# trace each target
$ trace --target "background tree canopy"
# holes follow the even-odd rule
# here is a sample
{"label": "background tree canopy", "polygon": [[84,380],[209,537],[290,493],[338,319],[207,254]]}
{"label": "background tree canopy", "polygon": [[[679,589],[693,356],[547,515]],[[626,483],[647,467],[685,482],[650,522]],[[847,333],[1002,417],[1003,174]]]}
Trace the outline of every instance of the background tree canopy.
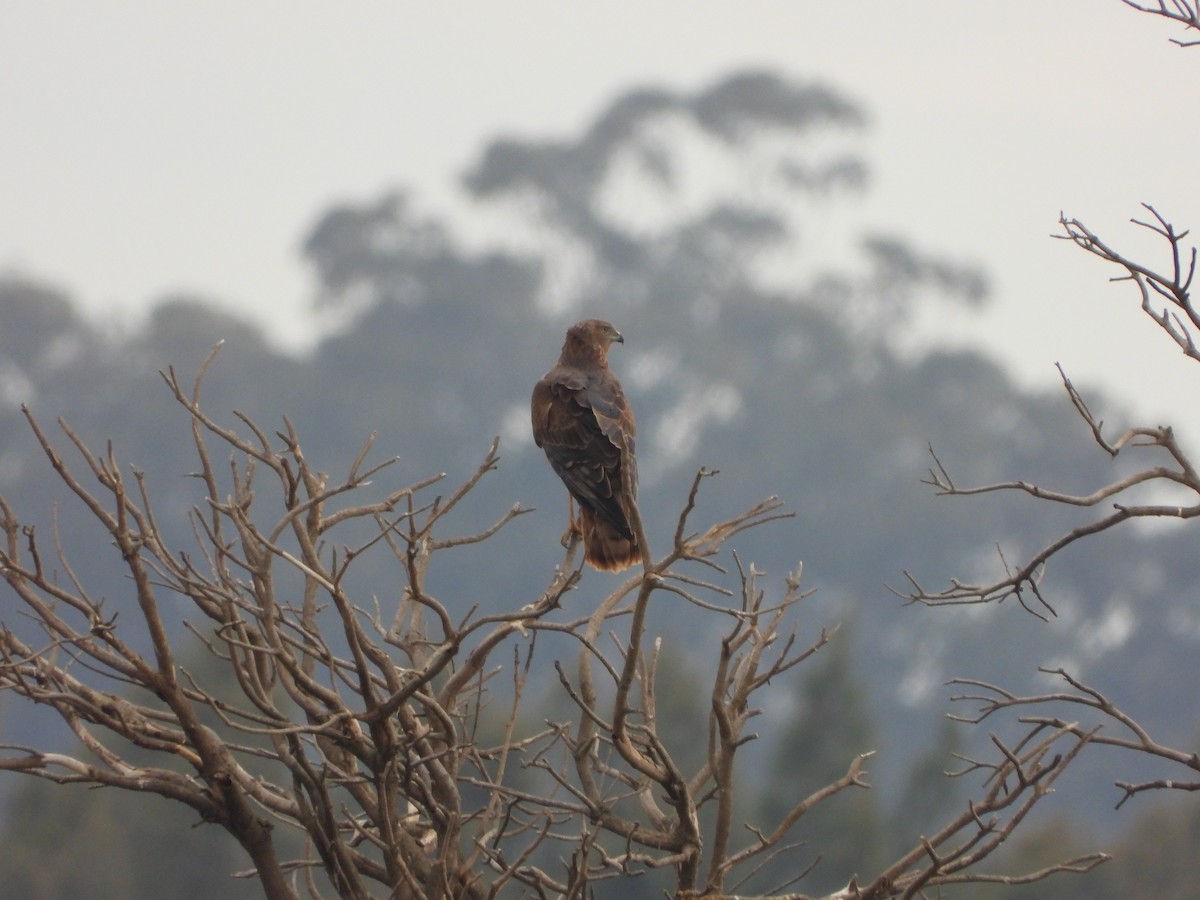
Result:
{"label": "background tree canopy", "polygon": [[[1068,665],[1142,710],[1142,721],[1168,741],[1190,742],[1196,725],[1178,716],[1171,686],[1200,679],[1197,566],[1192,541],[1168,528],[1125,533],[1073,550],[1055,570],[1049,626],[1008,606],[951,610],[908,608],[883,585],[901,583],[904,569],[938,580],[963,571],[993,576],[1002,566],[989,541],[1020,557],[1052,537],[1070,517],[1005,496],[974,504],[936,500],[920,482],[930,440],[966,481],[1035,478],[1071,489],[1107,479],[1115,463],[1091,446],[1048,369],[1045,394],[1022,393],[979,352],[913,349],[914,318],[933,303],[975,307],[989,299],[986,272],[921,246],[920,236],[879,233],[855,215],[855,196],[871,188],[864,110],[832,88],[749,71],[690,93],[638,88],[617,99],[578,135],[552,140],[496,139],[463,179],[479,215],[504,221],[504,239],[481,244],[464,224],[425,217],[403,190],[326,211],[313,225],[302,250],[337,326],[304,357],[282,355],[254,328],[191,297],[166,298],[139,332],[114,334],[89,324],[55,288],[13,277],[0,281],[0,488],[48,532],[55,493],[18,409],[25,402],[44,419],[63,416],[88,440],[116,439],[122,455],[146,470],[162,513],[196,503],[199,488],[180,467],[187,432],[155,371],[168,365],[192,373],[218,339],[226,343],[206,387],[205,406],[228,417],[235,408],[267,423],[286,413],[317,461],[350,459],[370,432],[413,480],[437,471],[466,474],[500,434],[501,471],[481,486],[472,513],[484,525],[517,500],[538,508],[485,547],[487,579],[472,570],[442,573],[446,593],[470,596],[485,612],[537,592],[559,558],[565,496],[528,436],[528,390],[555,359],[565,325],[586,315],[609,318],[627,338],[612,358],[640,420],[641,501],[652,546],[669,536],[674,505],[699,465],[721,470],[702,499],[717,515],[734,513],[749,498],[777,492],[797,518],[754,535],[753,561],[774,576],[804,561],[812,622],[845,621],[830,663],[798,678],[792,702],[772,710],[784,742],[761,748],[764,779],[804,779],[812,759],[836,769],[854,753],[880,748],[871,768],[876,790],[843,811],[883,849],[916,792],[928,798],[929,772],[952,766],[946,755],[981,736],[941,725],[952,675],[1033,684],[1038,664]],[[87,858],[60,851],[113,833],[94,794],[46,795],[46,787],[8,781],[1,880],[32,897],[73,896]],[[170,895],[158,864],[177,865],[142,843],[140,852],[105,852],[128,877],[89,880],[89,896]],[[119,598],[123,584],[89,548],[90,523],[59,515],[55,524],[75,565]],[[655,614],[671,620],[666,651],[682,693],[702,662],[688,656],[690,620],[661,604]],[[10,743],[45,743],[54,723],[0,700],[0,725]],[[1116,789],[1071,796],[1077,830],[1112,829]],[[227,891],[228,858],[204,866],[178,890]],[[164,804],[124,797],[107,815],[153,822]],[[590,574],[568,603],[588,603]],[[1054,881],[1054,896],[1065,897],[1076,885]],[[1089,784],[1112,782],[1093,767]]]}

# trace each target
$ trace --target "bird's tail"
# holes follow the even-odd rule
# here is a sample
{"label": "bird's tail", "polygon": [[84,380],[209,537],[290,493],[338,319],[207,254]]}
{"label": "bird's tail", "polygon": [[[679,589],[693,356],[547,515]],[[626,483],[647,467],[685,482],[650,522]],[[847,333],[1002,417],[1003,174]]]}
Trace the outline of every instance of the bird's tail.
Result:
{"label": "bird's tail", "polygon": [[585,560],[598,570],[618,572],[628,568],[640,559],[641,555],[636,538],[625,533],[604,519],[594,517],[586,508],[581,510],[582,526],[585,550]]}

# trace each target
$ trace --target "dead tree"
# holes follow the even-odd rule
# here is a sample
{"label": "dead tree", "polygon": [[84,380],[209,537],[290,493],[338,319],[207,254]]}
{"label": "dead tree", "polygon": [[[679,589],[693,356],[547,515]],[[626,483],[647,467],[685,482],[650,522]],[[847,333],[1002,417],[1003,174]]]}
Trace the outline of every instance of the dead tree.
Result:
{"label": "dead tree", "polygon": [[[321,896],[324,881],[341,897],[585,896],[596,883],[656,869],[672,873],[677,896],[726,896],[778,854],[794,858],[797,878],[814,863],[786,841],[789,830],[813,808],[843,791],[867,787],[866,754],[848,759],[844,775],[795,803],[777,823],[737,821],[738,752],[756,736],[746,730],[759,694],[826,644],[831,630],[802,641],[787,623],[804,595],[797,570],[770,603],[757,570],[734,555],[731,569],[717,558],[729,538],[785,516],[774,497],[699,531],[689,525],[706,471],[696,474],[666,554],[651,558],[584,616],[564,616],[563,597],[582,580],[577,543],[570,543],[540,595],[507,612],[485,614],[431,594],[427,573],[448,551],[466,552],[527,511],[516,504],[480,533],[453,533],[453,514],[498,462],[496,443],[462,486],[430,495],[442,476],[385,488],[391,460],[369,465],[370,440],[336,481],[312,468],[290,423],[273,436],[245,415],[239,431],[217,423],[199,403],[206,364],[190,390],[171,371],[163,375],[191,429],[203,502],[191,510],[192,545],[169,547],[144,476],[120,464],[112,445],[97,454],[64,422],[58,423],[77,460],[71,463],[28,409],[25,416],[54,473],[108,535],[128,583],[128,596],[106,601],[93,593],[54,535],[48,541],[0,497],[0,572],[8,588],[0,623],[0,691],[55,711],[79,741],[76,751],[4,745],[0,771],[159,795],[191,807],[201,821],[223,827],[245,850],[266,897]],[[979,869],[1094,736],[1065,723],[1038,722],[1012,747],[996,742],[996,760],[970,764],[985,780],[968,807],[880,873],[853,880],[836,898],[914,897],[942,883],[1033,880],[1057,871],[1085,871],[1104,859],[1096,854],[1024,875],[989,875]],[[662,640],[647,633],[648,606],[671,599],[725,624],[714,646],[705,760],[695,771],[682,771],[678,751],[696,739],[660,730],[656,678]],[[577,645],[576,663],[554,662],[574,714],[563,721],[530,721],[522,706],[540,635],[549,631]],[[206,683],[181,663],[181,636],[170,620],[185,609],[192,642],[225,669],[233,688]],[[357,565],[370,553],[385,554],[396,577],[387,594],[365,597],[351,585]]]}

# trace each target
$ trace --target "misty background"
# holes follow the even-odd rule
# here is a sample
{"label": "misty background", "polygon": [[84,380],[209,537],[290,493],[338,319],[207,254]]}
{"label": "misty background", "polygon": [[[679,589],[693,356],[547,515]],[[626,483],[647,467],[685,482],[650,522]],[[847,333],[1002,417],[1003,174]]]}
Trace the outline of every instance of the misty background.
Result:
{"label": "misty background", "polygon": [[[588,315],[611,319],[627,338],[611,358],[638,415],[641,500],[652,546],[667,541],[696,468],[713,467],[697,515],[712,521],[776,493],[796,517],[746,535],[736,550],[781,582],[800,560],[815,595],[803,606],[801,635],[843,623],[832,653],[802,668],[761,724],[759,804],[871,748],[873,793],[813,824],[886,856],[959,795],[939,773],[987,735],[945,722],[953,675],[1045,690],[1035,667],[1062,664],[1127,707],[1164,743],[1194,744],[1197,721],[1186,705],[1200,669],[1195,546],[1185,528],[1128,529],[1073,549],[1051,568],[1048,595],[1058,615],[1045,624],[1014,606],[930,610],[906,606],[885,586],[997,575],[996,542],[1011,559],[1032,552],[1079,518],[1020,497],[938,499],[922,483],[930,441],[960,483],[1020,478],[1078,492],[1112,480],[1114,467],[1076,416],[1052,366],[1059,359],[1114,430],[1174,410],[1184,436],[1196,432],[1189,369],[1099,263],[1051,239],[1060,207],[1135,252],[1141,239],[1124,221],[1147,199],[1182,228],[1200,207],[1196,186],[1177,169],[1197,137],[1189,120],[1164,150],[1153,109],[1192,59],[1166,42],[1166,27],[1114,4],[1010,4],[1002,16],[931,1],[921,13],[849,21],[805,3],[781,36],[780,3],[722,32],[720,20],[664,4],[661,23],[579,13],[536,38],[522,30],[551,8],[527,2],[453,29],[436,14],[383,29],[384,46],[318,41],[319,12],[282,22],[235,18],[232,9],[163,15],[129,4],[133,33],[117,30],[111,14],[20,11],[42,50],[6,54],[3,104],[28,131],[5,151],[0,290],[0,489],[22,517],[59,530],[75,568],[119,606],[123,587],[92,527],[61,495],[19,412],[25,402],[46,425],[60,415],[96,447],[112,437],[121,460],[146,470],[160,520],[186,545],[185,511],[196,502],[187,422],[155,372],[170,365],[189,375],[219,339],[225,341],[204,390],[206,410],[232,426],[236,408],[272,428],[288,415],[312,460],[342,473],[371,432],[398,485],[441,471],[463,479],[499,434],[502,462],[463,512],[462,528],[491,521],[517,501],[533,507],[457,570],[438,573],[440,596],[487,610],[518,606],[537,594],[560,557],[565,493],[528,435],[528,390],[555,359],[566,325]],[[161,802],[36,784],[0,779],[6,847],[0,877],[33,896],[148,896],[227,887],[231,848]],[[1142,763],[1095,753],[1029,833],[1049,847],[1137,846],[1147,813],[1194,834],[1199,818],[1178,798],[1141,797],[1114,816],[1115,778],[1151,777]],[[661,609],[683,699],[706,672],[691,619]],[[66,741],[56,722],[0,698],[4,744]],[[1123,896],[1117,862],[1088,879],[1051,881],[1052,896]],[[316,108],[348,111],[293,134],[289,115]],[[603,596],[606,577],[589,572],[568,605]],[[629,58],[604,64],[568,51],[591,45]],[[384,69],[384,59],[409,57],[433,35],[411,71]],[[689,61],[667,72],[645,63],[654,50]],[[297,179],[310,193],[276,202]],[[551,47],[522,67],[520,49]],[[1140,118],[1118,115],[1136,96]]]}

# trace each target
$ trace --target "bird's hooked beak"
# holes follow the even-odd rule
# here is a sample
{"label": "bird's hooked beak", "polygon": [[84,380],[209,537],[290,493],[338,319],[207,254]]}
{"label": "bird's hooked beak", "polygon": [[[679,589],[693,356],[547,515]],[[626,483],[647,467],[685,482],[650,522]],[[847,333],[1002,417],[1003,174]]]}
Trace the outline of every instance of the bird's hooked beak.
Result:
{"label": "bird's hooked beak", "polygon": [[612,342],[624,343],[624,339],[621,333],[614,329],[612,339],[611,337]]}

